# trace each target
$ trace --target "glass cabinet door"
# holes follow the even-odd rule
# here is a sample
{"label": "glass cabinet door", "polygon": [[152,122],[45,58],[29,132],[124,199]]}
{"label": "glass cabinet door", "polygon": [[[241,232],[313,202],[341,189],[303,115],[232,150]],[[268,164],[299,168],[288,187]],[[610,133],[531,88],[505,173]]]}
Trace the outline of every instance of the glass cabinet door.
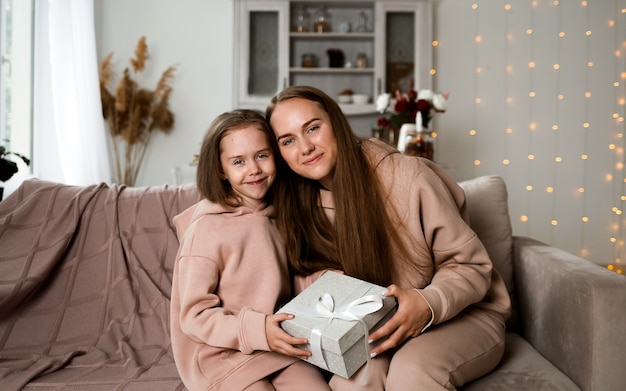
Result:
{"label": "glass cabinet door", "polygon": [[235,80],[235,106],[255,108],[266,105],[272,97],[287,85],[287,49],[286,38],[288,10],[288,2],[284,1],[239,1],[234,4],[241,9],[236,10],[239,26],[234,30],[239,34],[235,37],[238,62],[235,66],[237,76]]}
{"label": "glass cabinet door", "polygon": [[417,89],[432,89],[432,78],[430,72],[432,65],[432,26],[431,17],[432,13],[430,4],[426,1],[384,2],[380,0],[377,4],[377,30],[385,33],[377,35],[376,53],[377,87],[377,94],[388,92],[393,94],[397,90],[405,94],[411,87]]}

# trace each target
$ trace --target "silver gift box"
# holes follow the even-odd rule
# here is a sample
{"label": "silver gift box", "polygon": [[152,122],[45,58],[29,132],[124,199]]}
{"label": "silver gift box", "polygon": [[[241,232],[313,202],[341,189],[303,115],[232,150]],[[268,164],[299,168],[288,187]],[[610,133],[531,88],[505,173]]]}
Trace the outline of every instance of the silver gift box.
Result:
{"label": "silver gift box", "polygon": [[[382,296],[386,288],[344,275],[330,271],[325,273],[317,280],[278,311],[295,314],[295,318],[281,322],[281,327],[292,336],[307,338],[310,344],[301,347],[315,353],[306,361],[346,378],[350,378],[355,372],[367,362],[370,348],[367,343],[366,329],[371,332],[386,322],[395,312],[397,305],[395,298]],[[335,311],[348,301],[352,302],[356,297],[365,298],[377,298],[380,302],[380,309],[362,316],[362,321],[338,319],[330,319],[318,314],[316,308],[326,293],[326,300],[331,296]],[[314,330],[321,335],[318,348],[314,345],[315,339],[313,335]],[[318,357],[316,351],[320,352],[322,357]]]}

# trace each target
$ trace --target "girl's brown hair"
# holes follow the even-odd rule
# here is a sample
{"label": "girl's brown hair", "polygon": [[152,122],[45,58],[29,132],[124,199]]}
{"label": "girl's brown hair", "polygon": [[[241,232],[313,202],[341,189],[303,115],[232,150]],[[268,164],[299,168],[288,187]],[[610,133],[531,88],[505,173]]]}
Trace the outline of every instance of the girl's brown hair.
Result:
{"label": "girl's brown hair", "polygon": [[[279,154],[278,148],[274,140],[275,136],[261,113],[253,110],[238,109],[223,113],[214,119],[204,137],[198,161],[196,180],[198,190],[202,196],[210,201],[227,206],[239,206],[242,200],[237,197],[228,181],[223,178],[223,171],[220,160],[220,142],[228,132],[246,127],[253,127],[259,129],[265,134],[272,149],[272,153],[274,160]],[[265,197],[267,202],[272,202],[272,188]],[[277,165],[277,178],[280,177],[280,171]]]}
{"label": "girl's brown hair", "polygon": [[[346,274],[385,286],[391,283],[392,265],[390,261],[392,244],[400,246],[400,253],[405,252],[400,243],[393,239],[391,221],[383,199],[381,185],[361,149],[361,139],[354,134],[346,118],[334,100],[318,89],[306,86],[293,86],[285,89],[272,99],[266,110],[266,121],[270,122],[274,108],[283,101],[295,98],[305,99],[316,103],[328,113],[337,143],[338,153],[333,179],[332,192],[336,207],[334,225],[330,222],[320,204],[319,195],[320,187],[319,182],[302,177],[291,170],[279,154],[275,157],[284,172],[283,179],[275,182],[275,200],[278,226],[286,241],[288,257],[294,270],[304,275],[327,268],[343,270]],[[273,143],[277,144],[275,137]]]}

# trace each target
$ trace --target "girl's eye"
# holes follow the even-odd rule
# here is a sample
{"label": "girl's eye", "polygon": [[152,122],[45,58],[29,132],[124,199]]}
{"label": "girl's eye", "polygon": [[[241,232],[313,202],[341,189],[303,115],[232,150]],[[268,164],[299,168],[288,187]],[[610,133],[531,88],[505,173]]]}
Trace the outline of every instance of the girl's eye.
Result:
{"label": "girl's eye", "polygon": [[243,162],[243,159],[237,159],[233,161],[233,165],[239,165],[243,164],[244,160]]}
{"label": "girl's eye", "polygon": [[265,159],[271,156],[269,155],[271,154],[264,152],[263,153],[259,153],[257,157],[257,159]]}

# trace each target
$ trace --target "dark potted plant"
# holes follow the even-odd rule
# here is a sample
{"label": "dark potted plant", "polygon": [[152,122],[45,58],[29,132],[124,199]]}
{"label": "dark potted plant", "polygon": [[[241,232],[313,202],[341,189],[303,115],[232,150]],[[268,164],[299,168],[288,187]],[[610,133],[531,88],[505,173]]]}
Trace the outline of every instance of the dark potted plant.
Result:
{"label": "dark potted plant", "polygon": [[[10,179],[14,174],[18,172],[18,167],[17,163],[7,158],[8,156],[13,155],[21,159],[26,165],[30,165],[30,159],[18,153],[7,151],[4,146],[0,146],[0,182],[4,182]],[[0,200],[2,200],[4,188],[0,184]]]}

